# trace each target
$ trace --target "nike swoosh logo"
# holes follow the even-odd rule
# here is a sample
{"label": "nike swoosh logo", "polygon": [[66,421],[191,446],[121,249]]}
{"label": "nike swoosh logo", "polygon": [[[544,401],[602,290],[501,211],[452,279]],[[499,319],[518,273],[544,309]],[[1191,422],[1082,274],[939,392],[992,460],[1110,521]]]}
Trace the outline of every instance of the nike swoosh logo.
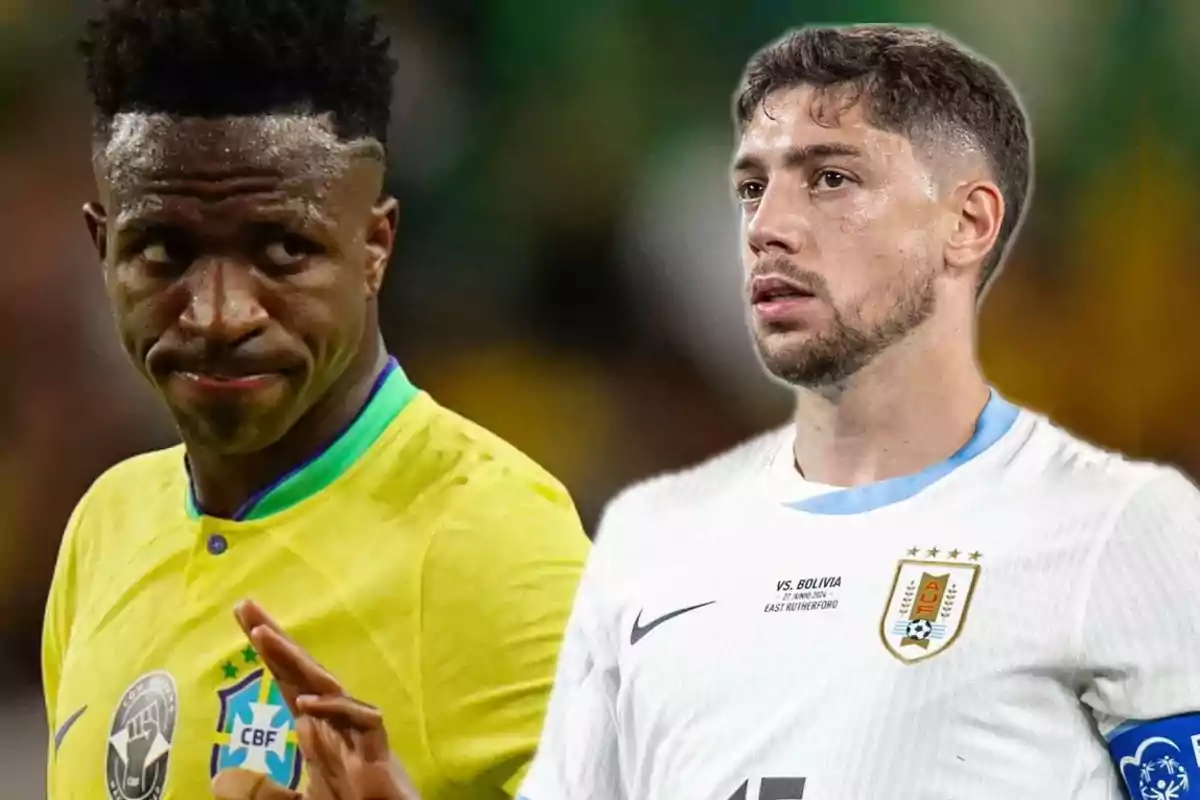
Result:
{"label": "nike swoosh logo", "polygon": [[86,705],[72,713],[58,729],[55,734],[54,739],[55,751],[57,752],[63,740],[70,729],[74,725],[87,709]]}
{"label": "nike swoosh logo", "polygon": [[716,602],[715,600],[679,609],[654,619],[645,626],[640,625],[641,610],[634,623],[630,638],[630,644],[634,645],[651,631],[666,622],[691,611],[711,605]]}

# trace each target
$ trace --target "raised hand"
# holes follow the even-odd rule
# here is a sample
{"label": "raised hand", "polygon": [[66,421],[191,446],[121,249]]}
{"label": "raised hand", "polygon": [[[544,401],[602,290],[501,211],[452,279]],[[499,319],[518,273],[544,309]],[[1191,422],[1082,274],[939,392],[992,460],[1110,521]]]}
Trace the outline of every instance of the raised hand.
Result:
{"label": "raised hand", "polygon": [[222,771],[213,781],[213,792],[217,800],[420,800],[400,762],[390,752],[381,712],[348,696],[337,679],[287,636],[278,625],[257,605],[248,601],[238,605],[234,615],[276,681],[296,721],[299,746],[306,765],[309,782],[306,792],[300,793],[275,784],[265,775],[238,769]]}

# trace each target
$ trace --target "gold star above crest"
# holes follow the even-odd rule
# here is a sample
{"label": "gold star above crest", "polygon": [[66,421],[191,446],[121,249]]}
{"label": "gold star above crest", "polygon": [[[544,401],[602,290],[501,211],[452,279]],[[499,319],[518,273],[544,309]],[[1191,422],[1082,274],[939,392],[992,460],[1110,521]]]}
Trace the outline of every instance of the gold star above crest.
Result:
{"label": "gold star above crest", "polygon": [[974,561],[978,561],[982,557],[982,553],[978,551],[974,551],[968,555],[970,560]]}
{"label": "gold star above crest", "polygon": [[930,557],[936,557],[941,552],[936,546],[927,550],[927,555]]}
{"label": "gold star above crest", "polygon": [[961,553],[961,551],[957,549],[952,549],[954,550],[949,551],[947,555],[952,559],[957,559]]}
{"label": "gold star above crest", "polygon": [[916,556],[920,553],[920,548],[916,547],[908,549],[907,554],[910,556]]}

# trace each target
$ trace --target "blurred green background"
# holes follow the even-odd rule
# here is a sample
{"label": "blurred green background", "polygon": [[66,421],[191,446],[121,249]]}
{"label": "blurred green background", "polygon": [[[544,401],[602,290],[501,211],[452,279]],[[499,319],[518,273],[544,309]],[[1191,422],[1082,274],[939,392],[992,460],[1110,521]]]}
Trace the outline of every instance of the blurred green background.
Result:
{"label": "blurred green background", "polygon": [[[384,4],[399,61],[390,183],[403,205],[403,231],[384,300],[388,341],[415,380],[446,403],[518,444],[566,481],[590,525],[610,494],[631,480],[694,461],[787,417],[788,397],[761,376],[743,326],[733,210],[726,183],[729,95],[748,55],[787,28],[808,22],[890,21],[935,23],[1000,64],[1018,86],[1035,123],[1038,187],[1017,252],[985,308],[981,357],[998,388],[1096,442],[1200,472],[1200,276],[1196,50],[1200,45],[1200,3],[1139,0],[794,0],[425,0]],[[0,760],[7,797],[39,795],[45,735],[37,689],[37,641],[42,605],[60,531],[76,499],[102,469],[127,454],[173,442],[173,431],[119,353],[79,208],[91,195],[86,98],[71,46],[90,2],[0,0],[0,320],[0,605]]]}

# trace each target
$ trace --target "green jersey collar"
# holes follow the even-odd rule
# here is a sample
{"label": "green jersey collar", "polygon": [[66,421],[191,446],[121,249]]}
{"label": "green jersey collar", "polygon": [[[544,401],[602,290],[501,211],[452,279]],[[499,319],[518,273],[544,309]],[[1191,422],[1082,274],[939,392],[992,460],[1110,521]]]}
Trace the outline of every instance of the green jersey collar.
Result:
{"label": "green jersey collar", "polygon": [[[346,429],[325,447],[253,496],[235,514],[233,520],[244,521],[261,519],[285,510],[322,491],[348,470],[375,442],[419,391],[409,380],[395,359],[390,359],[378,378],[364,407]],[[188,490],[186,499],[188,516],[197,520],[202,514],[197,505],[189,470]]]}

